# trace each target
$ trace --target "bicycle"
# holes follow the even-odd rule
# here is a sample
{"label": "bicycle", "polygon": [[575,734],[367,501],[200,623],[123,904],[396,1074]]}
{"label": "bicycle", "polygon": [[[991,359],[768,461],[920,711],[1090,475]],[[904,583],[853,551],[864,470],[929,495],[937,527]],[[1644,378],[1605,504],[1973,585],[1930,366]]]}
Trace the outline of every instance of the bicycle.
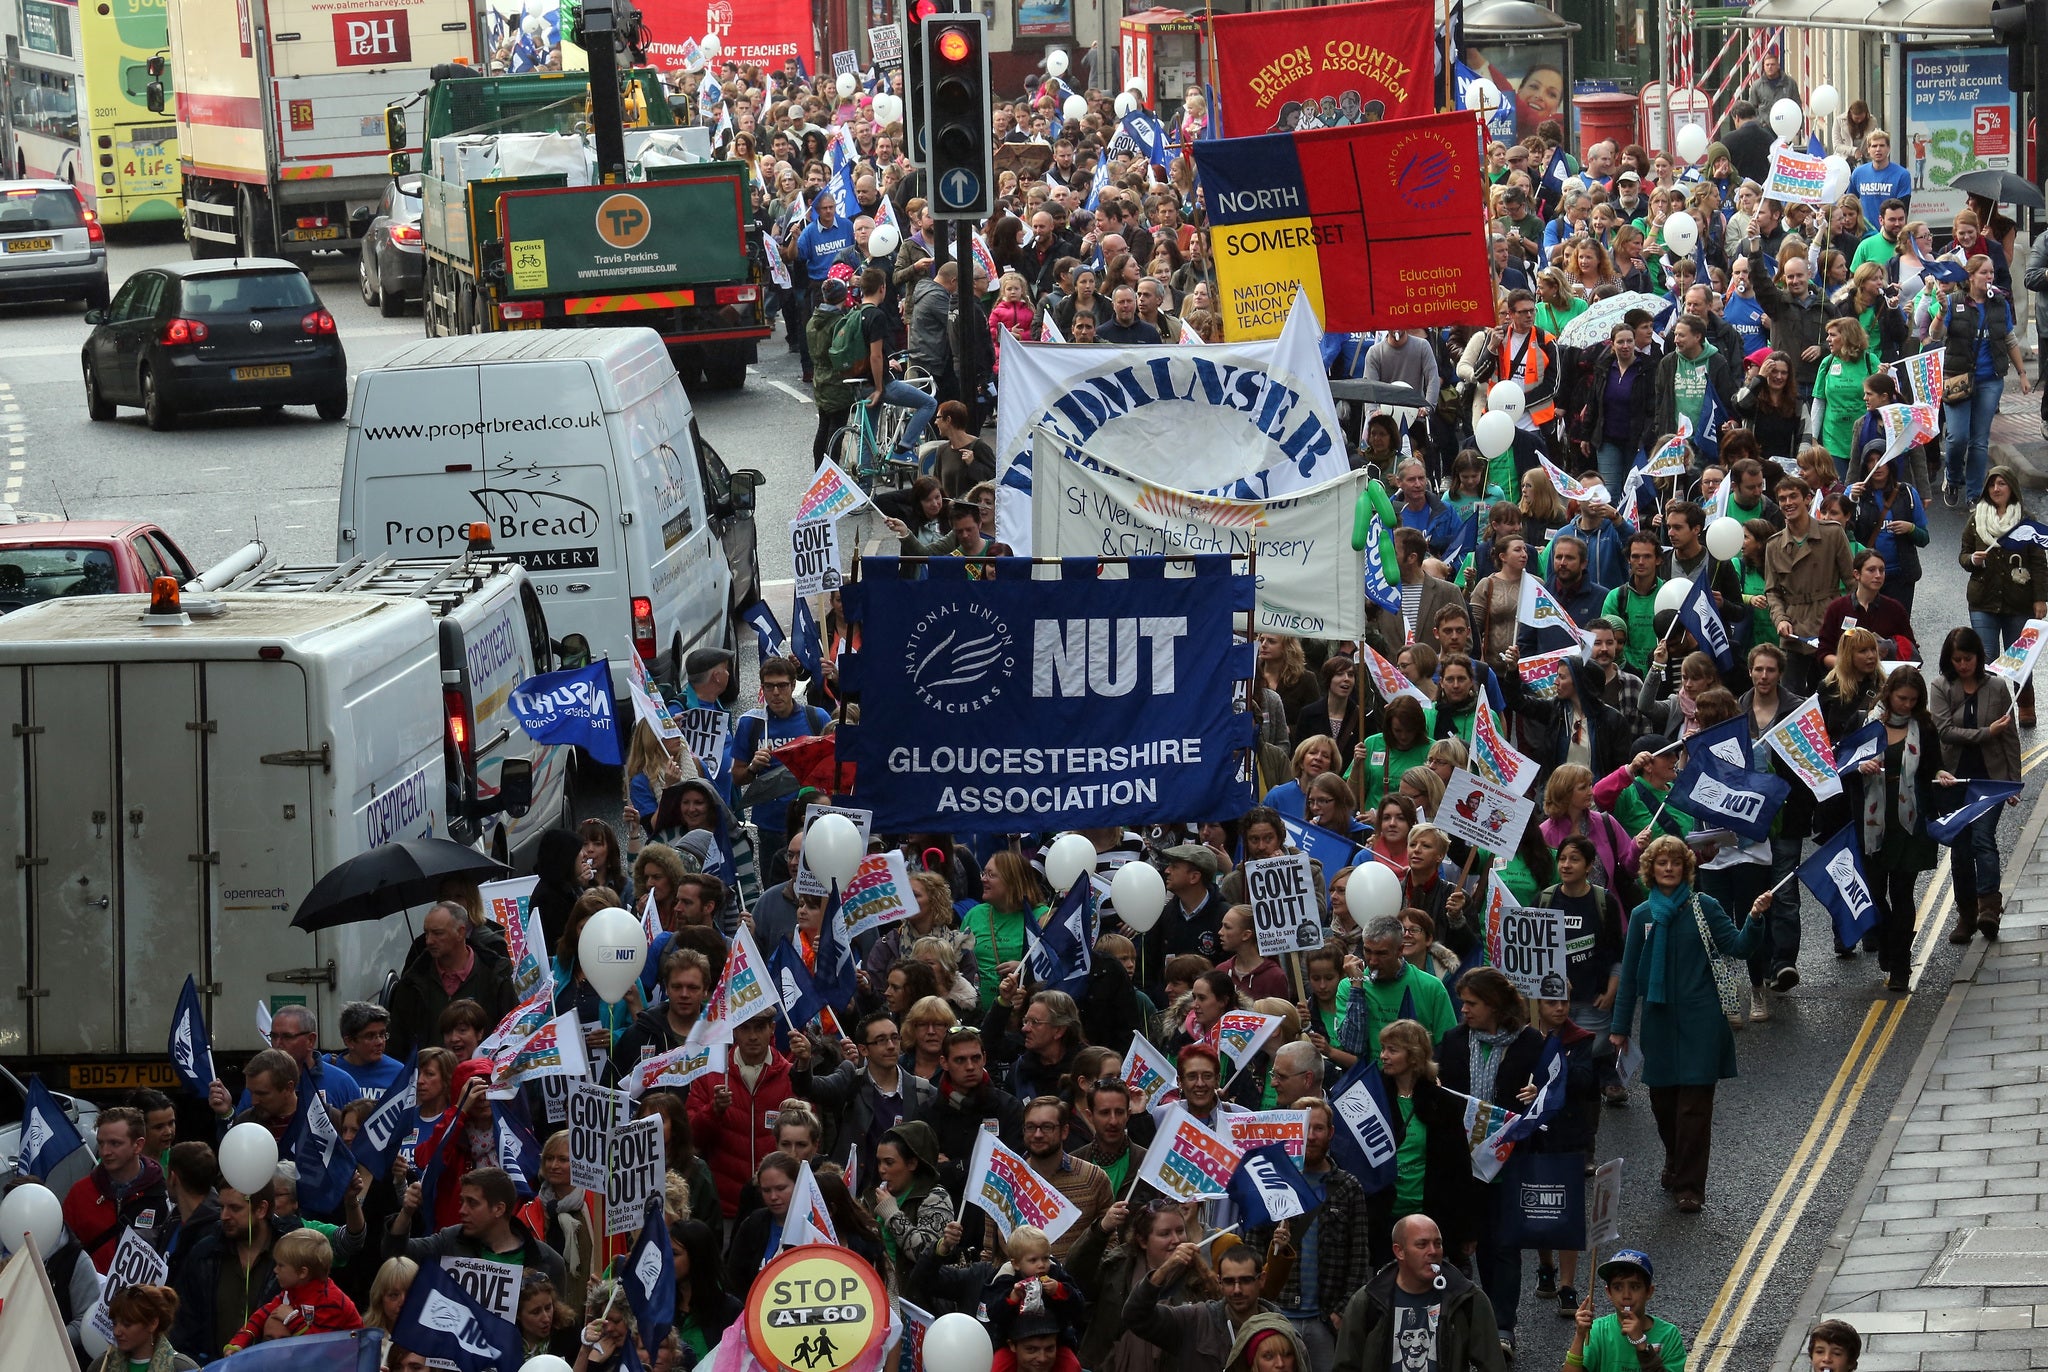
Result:
{"label": "bicycle", "polygon": [[[917,463],[892,457],[914,412],[910,407],[882,402],[857,401],[846,424],[834,432],[827,441],[827,454],[866,492],[873,493],[878,481],[887,480],[884,489],[901,489],[911,484],[918,474]],[[901,368],[900,380],[932,396],[936,382],[924,368],[909,363],[904,353],[890,359],[892,370]]]}

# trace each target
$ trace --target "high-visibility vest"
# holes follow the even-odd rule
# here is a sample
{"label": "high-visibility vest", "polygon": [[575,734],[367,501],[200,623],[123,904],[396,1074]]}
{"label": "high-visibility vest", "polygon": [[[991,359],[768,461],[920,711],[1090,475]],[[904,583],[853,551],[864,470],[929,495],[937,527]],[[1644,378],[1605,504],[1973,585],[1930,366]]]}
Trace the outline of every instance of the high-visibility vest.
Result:
{"label": "high-visibility vest", "polygon": [[[1543,345],[1551,340],[1540,329],[1531,328],[1520,375],[1515,375],[1512,369],[1512,330],[1502,329],[1496,365],[1496,380],[1517,380],[1527,392],[1533,392],[1545,376],[1547,363]],[[1531,422],[1539,427],[1551,423],[1555,417],[1554,401],[1545,401],[1541,405],[1531,404],[1526,407],[1526,413]]]}

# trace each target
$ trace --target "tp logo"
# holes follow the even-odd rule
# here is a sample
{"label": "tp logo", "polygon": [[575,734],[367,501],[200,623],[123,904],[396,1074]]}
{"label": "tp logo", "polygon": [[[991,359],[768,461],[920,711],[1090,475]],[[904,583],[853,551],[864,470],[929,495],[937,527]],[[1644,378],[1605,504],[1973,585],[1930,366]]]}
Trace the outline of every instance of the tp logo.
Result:
{"label": "tp logo", "polygon": [[598,234],[609,245],[624,250],[636,247],[646,238],[651,226],[651,216],[645,203],[637,196],[623,192],[607,197],[597,208],[595,223]]}
{"label": "tp logo", "polygon": [[408,12],[402,9],[337,13],[332,17],[335,63],[341,66],[356,66],[402,64],[411,60]]}

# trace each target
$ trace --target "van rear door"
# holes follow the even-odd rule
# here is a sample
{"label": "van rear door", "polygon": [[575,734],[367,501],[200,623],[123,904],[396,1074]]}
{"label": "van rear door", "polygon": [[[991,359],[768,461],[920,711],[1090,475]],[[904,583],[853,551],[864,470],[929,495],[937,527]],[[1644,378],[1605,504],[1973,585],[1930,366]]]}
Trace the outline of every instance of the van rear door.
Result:
{"label": "van rear door", "polygon": [[401,557],[452,556],[466,545],[466,525],[491,516],[473,493],[481,483],[485,448],[477,366],[451,366],[368,371],[361,376],[352,417],[351,458],[342,496],[338,558],[389,553]]}

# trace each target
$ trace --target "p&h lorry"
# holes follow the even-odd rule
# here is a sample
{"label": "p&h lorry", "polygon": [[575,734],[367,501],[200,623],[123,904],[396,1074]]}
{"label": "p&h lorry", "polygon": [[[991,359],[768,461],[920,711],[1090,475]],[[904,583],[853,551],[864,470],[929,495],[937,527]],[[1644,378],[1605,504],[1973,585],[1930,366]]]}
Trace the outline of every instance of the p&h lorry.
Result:
{"label": "p&h lorry", "polygon": [[[677,126],[658,75],[647,69],[619,71],[609,7],[585,3],[576,37],[589,57],[590,71],[488,75],[438,71],[421,114],[425,321],[429,337],[528,329],[648,327],[661,336],[684,384],[738,390],[769,326],[765,315],[766,259],[751,213],[752,188],[746,163],[711,160],[704,130]],[[407,154],[409,110],[394,104],[386,140],[396,168]],[[637,29],[629,9],[621,10],[628,31]]]}
{"label": "p&h lorry", "polygon": [[[192,256],[308,256],[317,250],[354,247],[371,216],[355,212],[374,204],[391,179],[383,111],[393,100],[410,98],[428,84],[433,67],[476,60],[476,16],[467,0],[165,0],[186,230]],[[163,113],[168,100],[160,78],[145,92],[151,110]]]}

